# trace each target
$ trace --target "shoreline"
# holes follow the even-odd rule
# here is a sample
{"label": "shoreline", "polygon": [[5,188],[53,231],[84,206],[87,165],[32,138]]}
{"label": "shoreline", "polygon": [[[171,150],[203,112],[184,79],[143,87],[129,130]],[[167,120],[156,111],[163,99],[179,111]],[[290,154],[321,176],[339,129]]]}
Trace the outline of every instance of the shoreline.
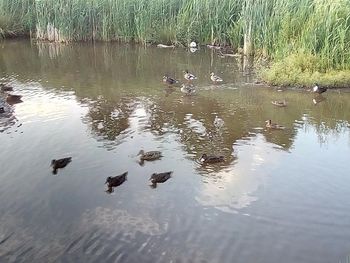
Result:
{"label": "shoreline", "polygon": [[[344,70],[340,69],[336,70],[333,69],[326,72],[319,72],[313,69],[309,71],[302,71],[298,70],[294,71],[295,67],[294,62],[288,64],[287,59],[272,61],[267,65],[261,65],[258,61],[254,61],[251,68],[257,76],[257,81],[252,85],[262,85],[270,87],[274,87],[298,89],[302,89],[306,90],[312,88],[315,83],[316,83],[331,90],[350,90],[350,70]],[[128,42],[121,40],[104,41],[102,40],[84,40],[65,42],[54,41],[31,38],[29,34],[21,34],[16,36],[12,35],[0,39],[0,43],[3,41],[7,41],[24,40],[33,41],[37,43],[61,45],[99,43],[103,44],[114,43],[122,45],[130,45],[163,49],[188,49],[192,52],[203,49],[207,49],[217,53],[217,56],[222,58],[227,57],[243,59],[246,55],[233,51],[236,49],[228,45],[223,46],[207,44],[197,44],[197,48],[192,48],[181,43],[168,45],[160,43],[148,43],[144,44],[132,41]],[[237,51],[241,52],[241,48],[236,48]],[[301,67],[304,65],[299,65],[297,66]],[[295,55],[293,54],[288,57]]]}

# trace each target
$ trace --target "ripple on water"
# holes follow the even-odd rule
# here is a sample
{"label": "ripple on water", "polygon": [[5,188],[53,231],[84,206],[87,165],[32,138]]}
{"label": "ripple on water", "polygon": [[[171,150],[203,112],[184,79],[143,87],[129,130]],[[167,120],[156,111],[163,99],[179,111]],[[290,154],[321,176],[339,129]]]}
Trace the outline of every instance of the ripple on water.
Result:
{"label": "ripple on water", "polygon": [[[4,123],[7,132],[26,131],[23,137],[0,135],[7,151],[0,151],[0,160],[6,159],[6,168],[0,174],[0,262],[212,262],[329,262],[348,252],[349,229],[349,179],[347,166],[349,133],[348,94],[326,94],[327,100],[315,106],[310,95],[284,89],[283,94],[271,88],[253,87],[249,84],[229,83],[211,86],[208,79],[208,64],[217,72],[223,71],[224,81],[246,81],[237,64],[232,64],[230,69],[200,51],[194,56],[189,56],[179,49],[166,53],[159,53],[153,49],[97,44],[93,46],[79,45],[60,46],[49,44],[55,55],[49,56],[34,44],[14,49],[5,47],[0,64],[24,102],[10,107],[14,123]],[[175,74],[186,65],[194,65],[200,76],[197,96],[184,96],[178,88],[167,90],[159,82],[159,72],[167,71]],[[60,176],[52,177],[46,155],[55,153],[72,152],[78,158]],[[131,173],[127,183],[111,197],[103,192],[104,179],[120,170],[127,170]],[[156,171],[174,170],[174,179],[153,191],[147,185],[149,175]],[[138,166],[136,154],[141,148],[147,150],[161,150],[164,155],[162,160]],[[224,155],[226,159],[222,164],[203,165],[197,161],[203,153]],[[265,131],[264,121],[269,118],[293,128],[280,132]],[[279,112],[270,105],[271,95],[276,99],[284,97],[290,102],[287,108]],[[323,158],[321,163],[314,158],[315,153]],[[323,147],[323,143],[327,138],[331,142]]]}

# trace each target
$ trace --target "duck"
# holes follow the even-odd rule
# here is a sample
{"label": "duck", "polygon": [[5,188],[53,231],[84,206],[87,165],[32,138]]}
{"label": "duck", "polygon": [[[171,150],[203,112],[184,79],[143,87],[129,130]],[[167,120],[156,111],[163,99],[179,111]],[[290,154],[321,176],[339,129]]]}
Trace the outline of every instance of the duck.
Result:
{"label": "duck", "polygon": [[200,160],[200,161],[202,164],[211,163],[216,163],[223,162],[224,160],[224,156],[208,155],[204,153],[201,157]]}
{"label": "duck", "polygon": [[141,151],[137,154],[140,155],[140,160],[143,161],[151,161],[156,160],[162,157],[162,153],[159,151],[152,151],[144,152],[144,150],[139,150]]}
{"label": "duck", "polygon": [[273,122],[271,120],[267,120],[265,121],[266,123],[266,128],[273,129],[277,129],[281,130],[285,129],[285,127],[275,123],[271,123]]}
{"label": "duck", "polygon": [[192,85],[188,85],[182,84],[181,87],[181,92],[187,95],[193,95],[196,91],[194,86]]}
{"label": "duck", "polygon": [[157,173],[153,173],[150,178],[149,180],[151,184],[152,187],[155,188],[158,182],[159,183],[163,183],[170,179],[173,172],[171,171],[169,172]]}
{"label": "duck", "polygon": [[210,75],[210,79],[215,83],[219,82],[223,82],[223,79],[216,75],[212,72]]}
{"label": "duck", "polygon": [[72,157],[64,157],[66,158],[58,159],[54,159],[51,161],[51,165],[53,169],[53,173],[56,174],[57,174],[57,170],[65,167],[72,161]]}
{"label": "duck", "polygon": [[13,104],[20,103],[23,101],[21,100],[22,96],[20,95],[18,95],[8,94],[6,98],[6,101],[7,103],[12,105]]}
{"label": "duck", "polygon": [[188,81],[196,80],[197,78],[196,76],[188,72],[190,71],[186,70],[182,72],[184,73],[184,78]]}
{"label": "duck", "polygon": [[271,101],[272,104],[279,107],[286,107],[287,105],[287,104],[286,100],[280,101],[276,101],[278,100],[274,101]]}
{"label": "duck", "polygon": [[112,189],[115,187],[117,187],[124,183],[127,179],[128,172],[124,172],[123,174],[112,177],[107,177],[105,184],[108,184],[108,188],[107,192],[111,193],[115,190]]}
{"label": "duck", "polygon": [[221,129],[224,125],[225,124],[224,120],[220,118],[217,116],[216,116],[214,121],[213,123],[214,125],[217,129]]}
{"label": "duck", "polygon": [[163,78],[163,82],[169,85],[172,85],[178,83],[179,81],[175,79],[168,76],[169,75],[164,75]]}
{"label": "duck", "polygon": [[190,49],[191,48],[196,48],[197,47],[197,43],[193,41],[189,44]]}
{"label": "duck", "polygon": [[327,88],[326,87],[322,87],[316,83],[315,82],[315,86],[314,86],[312,91],[315,93],[321,94],[322,93],[326,92],[327,90]]}
{"label": "duck", "polygon": [[3,92],[9,91],[13,91],[13,87],[8,85],[9,84],[1,83],[0,84],[0,90]]}

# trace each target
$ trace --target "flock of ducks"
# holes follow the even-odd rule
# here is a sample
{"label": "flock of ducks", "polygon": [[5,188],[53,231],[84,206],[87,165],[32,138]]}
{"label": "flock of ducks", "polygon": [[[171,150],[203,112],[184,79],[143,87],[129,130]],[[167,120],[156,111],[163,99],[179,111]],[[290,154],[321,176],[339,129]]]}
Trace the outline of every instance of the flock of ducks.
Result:
{"label": "flock of ducks", "polygon": [[[275,123],[271,123],[273,122],[271,120],[267,120],[266,123],[266,128],[271,129],[281,130],[285,129],[285,127]],[[321,87],[319,84],[315,83],[315,84],[311,91],[314,93],[319,94],[321,94],[327,91],[327,87]],[[287,105],[286,99],[281,101],[271,101],[272,104],[278,107],[286,107]],[[314,97],[313,101],[316,105],[317,102],[317,99],[315,98]]]}
{"label": "flock of ducks", "polygon": [[[107,177],[105,184],[107,184],[108,188],[105,192],[112,193],[114,190],[114,188],[119,186],[124,183],[127,179],[128,172],[124,172],[123,174],[112,177]],[[14,89],[9,85],[4,83],[0,83],[0,92],[6,94],[6,102],[11,105],[13,104],[22,102],[22,96],[18,95],[10,94]],[[149,179],[151,188],[156,188],[158,183],[163,183],[170,179],[173,172],[169,171],[170,172],[153,173]],[[162,157],[162,153],[159,151],[150,151],[146,152],[143,150],[141,150],[138,155],[140,160],[140,165],[143,165],[145,161],[152,161],[160,159]],[[58,170],[66,167],[70,163],[72,162],[72,157],[66,157],[59,159],[54,159],[51,161],[52,173],[57,174]],[[203,154],[200,159],[200,162],[203,164],[223,162],[225,157],[221,156]],[[185,94],[191,94],[195,92],[194,86],[182,86],[181,89]],[[171,85],[178,83],[179,81],[168,76],[164,76],[163,81],[168,84]],[[197,79],[197,77],[186,70],[184,73],[184,78],[189,81]],[[219,82],[223,80],[212,72],[211,79],[215,82]],[[4,107],[0,106],[0,114],[4,113],[5,111]]]}
{"label": "flock of ducks", "polygon": [[[182,84],[180,89],[182,93],[186,94],[187,95],[191,95],[195,94],[196,91],[194,86],[192,83],[192,81],[197,80],[197,77],[193,74],[188,71],[189,70],[185,70],[183,71],[184,75],[183,76],[184,78],[187,82],[187,84]],[[178,80],[167,75],[164,75],[163,78],[163,82],[168,85],[171,86],[179,83],[179,80]],[[215,84],[222,82],[223,82],[223,79],[212,72],[210,75],[210,77],[211,81]]]}
{"label": "flock of ducks", "polygon": [[[122,174],[112,177],[110,176],[106,178],[106,183],[108,188],[106,191],[108,194],[114,192],[114,188],[119,186],[124,183],[127,179],[128,172],[127,171]],[[150,176],[149,180],[151,188],[156,188],[158,183],[163,183],[172,177],[173,171],[167,171],[169,172],[154,173]],[[140,164],[142,164],[146,161],[153,161],[158,160],[162,157],[162,153],[159,151],[150,151],[146,152],[143,150],[141,150],[138,155],[140,160]],[[72,161],[72,157],[67,157],[59,159],[55,159],[51,161],[51,166],[53,170],[53,174],[57,174],[58,169],[61,169],[65,167]],[[203,154],[200,158],[200,164],[211,164],[215,163],[224,162],[224,156],[220,156]]]}
{"label": "flock of ducks", "polygon": [[[114,192],[114,188],[119,186],[124,183],[127,179],[128,172],[124,172],[123,174],[112,177],[107,177],[105,184],[107,184],[108,188],[106,192],[110,193]],[[17,103],[22,102],[22,96],[8,93],[13,91],[13,87],[3,83],[0,83],[0,90],[2,93],[6,93],[6,102],[11,105]],[[153,173],[149,179],[151,188],[156,188],[158,183],[163,183],[170,179],[173,172],[169,171],[170,172]],[[140,163],[142,166],[145,161],[152,161],[160,159],[163,154],[159,151],[147,151],[141,150],[138,155],[140,158]],[[59,159],[55,159],[51,161],[51,165],[53,174],[57,174],[58,169],[61,169],[67,166],[72,160],[72,156]],[[201,164],[208,164],[224,162],[224,156],[210,155],[205,153],[199,159]],[[193,85],[186,85],[182,84],[181,91],[187,95],[195,94],[195,89]],[[283,130],[285,127],[275,123],[270,120],[266,120],[266,128],[270,129]],[[179,83],[179,81],[167,75],[163,76],[163,82],[168,85],[173,85]],[[187,70],[184,70],[184,79],[190,82],[198,78]],[[320,94],[327,91],[327,87],[321,87],[316,83],[312,90],[315,93]],[[210,78],[213,83],[223,82],[223,79],[211,72]],[[279,107],[286,107],[288,103],[284,100],[282,101],[271,101],[272,104]],[[5,112],[4,107],[0,106],[0,114]]]}
{"label": "flock of ducks", "polygon": [[[189,85],[183,84],[181,86],[181,92],[187,95],[191,95],[195,93],[196,91],[194,85],[190,84]],[[272,123],[272,120],[266,120],[266,124],[265,127],[269,129],[283,130],[285,127],[275,123]],[[163,78],[163,82],[168,85],[171,86],[179,83],[179,80],[176,79],[168,76],[169,75],[164,75]],[[188,71],[189,70],[185,70],[183,71],[184,75],[184,79],[188,81],[188,83],[191,83],[192,81],[197,79],[197,77],[193,74]],[[314,93],[321,94],[327,91],[327,87],[321,87],[319,84],[315,83],[315,85],[311,91]],[[211,81],[215,84],[222,82],[223,82],[223,79],[212,72],[210,76]],[[271,101],[272,104],[278,107],[286,107],[287,105],[286,99],[281,101],[275,100],[276,101]],[[313,101],[315,104],[315,99]]]}
{"label": "flock of ducks", "polygon": [[[124,183],[127,179],[128,172],[123,172],[125,173],[112,177],[107,177],[106,182],[108,188],[106,192],[110,193],[114,192],[114,188],[119,186]],[[173,170],[168,172],[156,173],[152,174],[149,179],[150,185],[152,188],[156,188],[158,183],[164,183],[172,177]],[[162,157],[162,153],[159,151],[150,151],[146,152],[142,149],[138,154],[140,161],[139,160],[140,165],[143,165],[145,161],[152,161],[160,159]],[[200,164],[210,164],[224,162],[225,160],[224,156],[219,155],[209,155],[205,153],[199,158]],[[68,157],[56,160],[52,160],[51,164],[54,174],[56,174],[58,169],[64,168],[72,161],[72,157]],[[272,120],[266,120],[266,128],[276,130],[283,130],[286,128],[283,126],[272,122]],[[189,95],[195,92],[194,86],[189,85],[181,85],[181,91],[186,94]],[[165,75],[162,81],[168,85],[173,85],[180,82],[174,78]],[[186,69],[184,72],[184,79],[190,82],[197,79],[195,75],[191,73]],[[319,94],[323,93],[327,91],[327,87],[321,87],[316,83],[312,90],[312,92]],[[271,101],[272,104],[278,107],[286,107],[287,105],[286,99],[281,101]],[[217,76],[213,72],[210,75],[211,80],[215,83],[224,81],[223,79]],[[214,122],[214,123],[218,121],[217,117]]]}
{"label": "flock of ducks", "polygon": [[[1,93],[6,93],[6,102],[11,105],[22,102],[21,98],[23,97],[20,95],[16,95],[8,93],[13,91],[13,87],[9,85],[4,83],[0,83],[0,89]],[[3,113],[4,111],[4,107],[0,107],[0,113]]]}

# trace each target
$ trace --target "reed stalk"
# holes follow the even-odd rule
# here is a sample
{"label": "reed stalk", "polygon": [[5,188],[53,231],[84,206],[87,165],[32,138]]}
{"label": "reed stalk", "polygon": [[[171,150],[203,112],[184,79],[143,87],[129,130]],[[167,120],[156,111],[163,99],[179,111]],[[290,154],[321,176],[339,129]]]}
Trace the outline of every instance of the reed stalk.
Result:
{"label": "reed stalk", "polygon": [[254,52],[260,56],[280,60],[289,55],[298,53],[315,56],[317,60],[317,70],[324,71],[331,69],[350,69],[350,7],[349,0],[244,0],[240,1],[236,0],[0,0],[0,35],[18,35],[35,31],[37,38],[63,42],[74,41],[86,41],[90,40],[134,42],[142,43],[185,44],[194,41],[204,44],[230,45],[237,49],[245,45],[247,55]]}

